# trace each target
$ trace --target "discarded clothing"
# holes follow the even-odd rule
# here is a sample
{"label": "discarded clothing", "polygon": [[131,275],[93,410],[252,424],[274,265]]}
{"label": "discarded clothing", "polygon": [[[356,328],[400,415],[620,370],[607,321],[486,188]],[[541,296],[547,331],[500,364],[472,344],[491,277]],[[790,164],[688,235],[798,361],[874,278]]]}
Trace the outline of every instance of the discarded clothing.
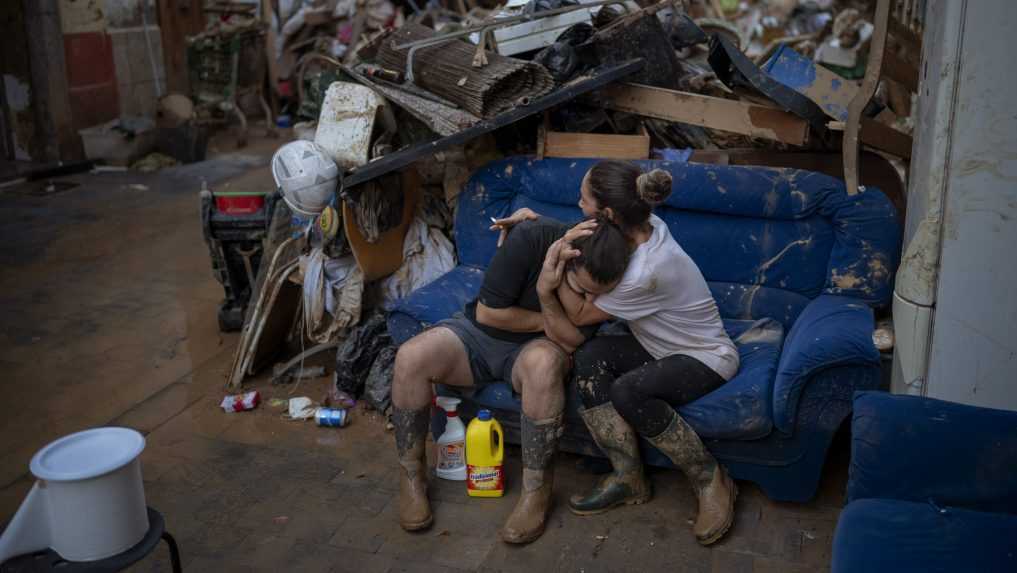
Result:
{"label": "discarded clothing", "polygon": [[308,337],[317,342],[326,342],[333,339],[338,331],[354,324],[359,320],[362,300],[364,282],[362,273],[352,256],[335,259],[327,258],[320,247],[301,257],[301,265],[304,269],[303,296],[303,318]]}
{"label": "discarded clothing", "polygon": [[408,230],[403,246],[403,264],[396,272],[381,281],[382,305],[387,310],[391,308],[400,300],[416,289],[426,285],[453,269],[456,263],[453,245],[439,228],[430,227],[418,216]]}

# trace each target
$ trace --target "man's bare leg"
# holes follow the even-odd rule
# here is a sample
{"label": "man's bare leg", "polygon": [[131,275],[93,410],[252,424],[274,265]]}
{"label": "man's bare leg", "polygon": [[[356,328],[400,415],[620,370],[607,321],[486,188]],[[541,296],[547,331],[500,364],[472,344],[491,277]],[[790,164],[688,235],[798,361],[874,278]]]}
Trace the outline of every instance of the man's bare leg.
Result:
{"label": "man's bare leg", "polygon": [[465,347],[456,334],[447,328],[437,327],[420,334],[401,346],[396,357],[392,390],[393,412],[392,420],[395,427],[396,446],[400,464],[403,469],[400,487],[400,524],[407,532],[429,528],[433,520],[427,496],[427,472],[425,446],[430,419],[430,408],[433,392],[432,383],[460,386],[473,386],[473,379]]}
{"label": "man's bare leg", "polygon": [[513,367],[513,386],[522,398],[521,430],[523,471],[523,486],[520,498],[501,532],[502,540],[511,543],[528,543],[538,538],[543,532],[552,503],[553,477],[553,458],[563,427],[563,412],[565,400],[564,380],[568,370],[568,355],[551,341],[542,339],[531,342],[521,352]]}

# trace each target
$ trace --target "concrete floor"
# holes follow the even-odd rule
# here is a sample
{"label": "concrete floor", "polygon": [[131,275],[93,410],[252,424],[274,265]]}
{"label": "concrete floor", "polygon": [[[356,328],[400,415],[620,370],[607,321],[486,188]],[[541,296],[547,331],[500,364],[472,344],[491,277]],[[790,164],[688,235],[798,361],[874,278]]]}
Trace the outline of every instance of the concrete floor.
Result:
{"label": "concrete floor", "polygon": [[[735,526],[724,540],[711,548],[698,547],[690,532],[695,500],[683,476],[670,470],[653,472],[655,499],[647,505],[620,509],[599,517],[578,518],[564,508],[568,494],[589,487],[597,477],[575,470],[575,456],[559,455],[556,488],[557,505],[545,536],[527,547],[506,547],[495,534],[518,496],[519,450],[511,449],[507,463],[508,494],[499,500],[468,499],[462,484],[431,480],[436,524],[427,533],[406,534],[396,526],[397,484],[392,439],[379,415],[357,408],[349,428],[331,429],[286,420],[266,403],[271,398],[305,395],[317,400],[328,386],[325,378],[279,388],[257,379],[250,386],[262,390],[266,402],[255,412],[225,414],[217,407],[238,336],[218,333],[215,310],[223,292],[214,280],[199,226],[197,192],[204,177],[213,188],[262,189],[270,177],[265,166],[278,141],[267,140],[204,163],[151,173],[82,174],[63,178],[81,185],[52,195],[35,195],[29,184],[0,191],[0,265],[0,364],[6,409],[0,425],[0,522],[10,519],[32,482],[26,468],[32,454],[51,440],[77,430],[108,424],[132,426],[148,437],[142,460],[148,504],[159,509],[179,542],[186,571],[601,571],[656,570],[743,572],[827,571],[833,530],[843,499],[847,462],[843,443],[832,453],[819,497],[807,505],[769,502],[752,484],[742,483]],[[131,570],[169,571],[168,553],[162,547]]]}

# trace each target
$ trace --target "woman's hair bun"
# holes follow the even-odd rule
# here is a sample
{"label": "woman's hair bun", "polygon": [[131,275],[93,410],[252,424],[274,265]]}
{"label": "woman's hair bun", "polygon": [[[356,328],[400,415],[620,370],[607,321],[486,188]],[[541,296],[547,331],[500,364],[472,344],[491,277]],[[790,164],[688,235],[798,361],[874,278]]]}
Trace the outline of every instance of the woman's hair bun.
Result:
{"label": "woman's hair bun", "polygon": [[655,207],[665,202],[671,193],[672,187],[672,176],[666,171],[659,169],[653,169],[651,172],[639,174],[636,183],[637,193],[640,198],[652,207]]}

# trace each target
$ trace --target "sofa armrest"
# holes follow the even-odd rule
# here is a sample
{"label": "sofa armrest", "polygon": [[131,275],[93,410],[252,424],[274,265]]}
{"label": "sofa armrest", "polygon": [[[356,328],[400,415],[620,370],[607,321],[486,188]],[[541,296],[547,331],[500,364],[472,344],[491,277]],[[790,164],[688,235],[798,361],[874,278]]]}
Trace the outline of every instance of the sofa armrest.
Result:
{"label": "sofa armrest", "polygon": [[795,322],[784,344],[775,380],[773,399],[773,414],[775,427],[787,436],[793,431],[798,402],[804,387],[812,375],[826,368],[855,364],[870,365],[879,363],[879,354],[872,341],[874,318],[871,308],[854,298],[832,295],[821,295],[809,303]]}
{"label": "sofa armrest", "polygon": [[475,298],[483,280],[483,269],[460,265],[425,286],[414,291],[400,301],[389,313],[387,321],[389,333],[396,345],[400,345],[414,336],[425,327],[452,316],[457,312],[463,311],[465,305]]}
{"label": "sofa armrest", "polygon": [[1017,514],[1017,483],[1013,480],[1017,472],[1017,412],[989,409],[912,396],[895,396],[880,392],[858,392],[854,398],[851,463],[847,491],[849,501],[868,498],[898,499],[986,511]]}

